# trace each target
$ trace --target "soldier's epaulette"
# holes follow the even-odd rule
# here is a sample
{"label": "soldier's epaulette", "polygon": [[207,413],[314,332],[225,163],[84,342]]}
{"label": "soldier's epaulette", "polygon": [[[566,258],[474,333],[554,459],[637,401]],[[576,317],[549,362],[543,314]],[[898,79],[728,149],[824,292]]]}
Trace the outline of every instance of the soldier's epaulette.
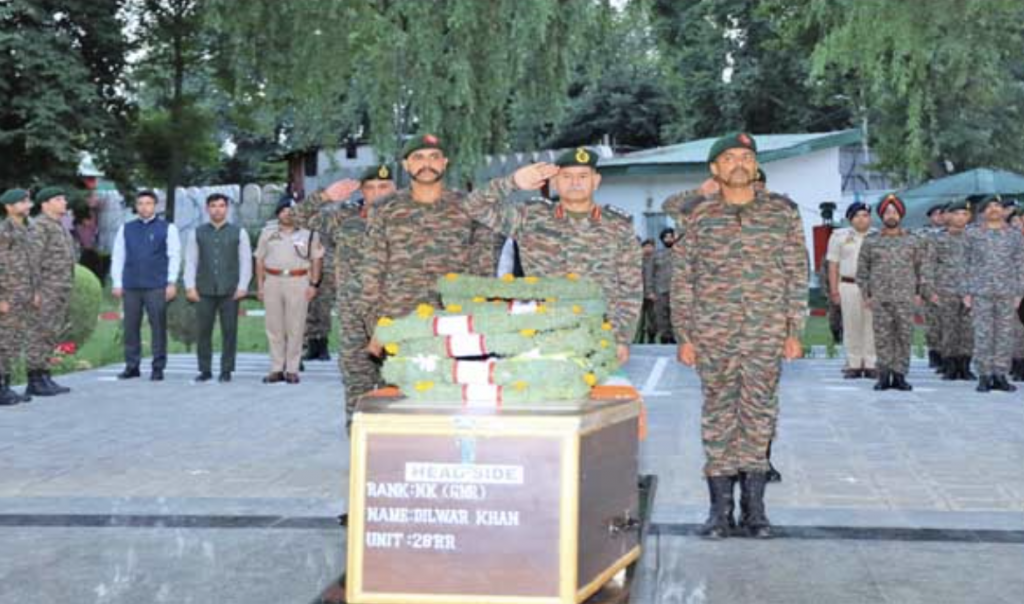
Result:
{"label": "soldier's epaulette", "polygon": [[533,196],[523,201],[523,203],[532,205],[535,204],[540,204],[549,207],[554,207],[556,204],[556,202],[548,198],[541,196]]}
{"label": "soldier's epaulette", "polygon": [[607,212],[611,216],[615,216],[629,221],[633,220],[632,214],[627,211],[623,209],[613,205],[608,204],[603,207],[603,211]]}

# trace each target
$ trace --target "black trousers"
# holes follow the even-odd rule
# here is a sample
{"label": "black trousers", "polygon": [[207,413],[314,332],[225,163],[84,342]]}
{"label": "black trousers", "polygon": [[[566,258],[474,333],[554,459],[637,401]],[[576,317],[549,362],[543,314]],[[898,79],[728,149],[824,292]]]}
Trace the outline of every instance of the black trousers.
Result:
{"label": "black trousers", "polygon": [[219,315],[221,333],[221,359],[220,372],[234,372],[237,350],[238,302],[232,295],[222,296],[209,296],[200,294],[200,300],[195,304],[197,324],[197,351],[199,371],[203,373],[212,373],[212,338],[215,322]]}
{"label": "black trousers", "polygon": [[165,287],[156,289],[125,289],[123,294],[124,330],[124,346],[126,367],[136,369],[140,367],[142,348],[141,333],[143,310],[148,318],[151,331],[151,345],[153,358],[152,369],[163,370],[166,366],[167,334],[167,303],[165,297]]}

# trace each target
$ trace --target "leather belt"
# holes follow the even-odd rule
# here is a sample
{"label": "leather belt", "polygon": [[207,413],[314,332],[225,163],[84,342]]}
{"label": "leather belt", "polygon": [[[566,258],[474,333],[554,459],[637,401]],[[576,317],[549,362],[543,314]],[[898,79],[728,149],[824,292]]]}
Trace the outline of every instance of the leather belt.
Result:
{"label": "leather belt", "polygon": [[281,270],[268,268],[265,268],[265,273],[276,276],[292,277],[290,276],[298,277],[307,275],[310,272],[306,269],[295,269],[287,270],[289,269]]}
{"label": "leather belt", "polygon": [[849,277],[841,277],[840,279],[841,283],[856,284],[856,279]]}

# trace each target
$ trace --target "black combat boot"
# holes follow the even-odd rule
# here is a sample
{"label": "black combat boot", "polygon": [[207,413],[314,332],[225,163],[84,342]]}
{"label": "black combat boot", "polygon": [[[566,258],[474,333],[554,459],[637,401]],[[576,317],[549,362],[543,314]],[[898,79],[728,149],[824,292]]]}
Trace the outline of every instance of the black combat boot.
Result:
{"label": "black combat boot", "polygon": [[0,406],[11,406],[19,404],[21,401],[20,397],[9,387],[10,377],[8,374],[0,374]]}
{"label": "black combat boot", "polygon": [[942,380],[947,381],[952,381],[958,379],[960,369],[959,358],[955,357],[944,357],[942,367]]}
{"label": "black combat boot", "polygon": [[892,375],[891,388],[901,391],[913,391],[913,386],[906,382],[904,374],[894,372]]}
{"label": "black combat boot", "polygon": [[734,486],[737,478],[733,476],[714,476],[707,478],[710,497],[710,508],[708,518],[699,531],[699,535],[711,539],[721,539],[730,536],[735,523],[732,513],[734,509]]}
{"label": "black combat boot", "polygon": [[782,482],[782,475],[773,464],[771,460],[772,454],[772,447],[773,441],[769,441],[767,449],[767,455],[766,455],[769,468],[767,472],[767,481],[770,483],[778,483]]}
{"label": "black combat boot", "polygon": [[936,368],[936,369],[941,367],[941,355],[937,351],[929,349],[928,354],[929,364],[929,368]]}
{"label": "black combat boot", "polygon": [[962,369],[962,380],[972,381],[979,378],[971,370],[971,366],[973,358],[974,357],[969,356],[961,357]]}
{"label": "black combat boot", "polygon": [[991,380],[992,380],[991,386],[992,390],[996,390],[1006,392],[1017,392],[1017,387],[1009,383],[1006,374],[997,374],[992,376]]}
{"label": "black combat boot", "polygon": [[71,392],[71,389],[68,387],[62,386],[54,381],[50,371],[43,371],[43,378],[50,387],[58,394],[66,394]]}
{"label": "black combat boot", "polygon": [[33,370],[28,372],[28,384],[26,388],[26,394],[33,396],[42,396],[44,397],[55,396],[59,393],[48,385],[43,376],[43,371]]}
{"label": "black combat boot", "polygon": [[750,538],[767,539],[772,537],[772,529],[765,512],[764,499],[765,489],[767,482],[767,476],[765,472],[745,472],[740,474],[741,486],[741,514],[740,527]]}
{"label": "black combat boot", "polygon": [[331,356],[329,350],[329,339],[326,337],[319,339],[318,346],[318,355],[316,360],[323,361],[331,361]]}
{"label": "black combat boot", "polygon": [[1024,381],[1024,359],[1019,358],[1015,358],[1012,363],[1011,378],[1016,382]]}
{"label": "black combat boot", "polygon": [[980,393],[987,393],[991,391],[991,387],[992,381],[989,375],[982,374],[979,378],[977,388],[976,386],[976,391]]}
{"label": "black combat boot", "polygon": [[877,391],[883,391],[888,390],[891,386],[892,373],[886,369],[880,369],[878,381],[873,388]]}
{"label": "black combat boot", "polygon": [[315,360],[319,354],[318,344],[320,340],[317,338],[306,338],[306,348],[305,353],[302,358],[303,361],[308,361]]}

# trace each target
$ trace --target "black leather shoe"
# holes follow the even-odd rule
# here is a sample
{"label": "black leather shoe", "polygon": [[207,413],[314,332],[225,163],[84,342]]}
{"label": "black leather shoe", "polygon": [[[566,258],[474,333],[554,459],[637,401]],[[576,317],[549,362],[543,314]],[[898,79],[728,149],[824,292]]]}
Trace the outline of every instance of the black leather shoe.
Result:
{"label": "black leather shoe", "polygon": [[137,378],[141,377],[141,373],[139,369],[137,368],[125,368],[121,373],[117,375],[117,380],[125,380],[130,379]]}
{"label": "black leather shoe", "polygon": [[231,372],[221,372],[218,378],[218,383],[228,383],[232,381],[232,377]]}
{"label": "black leather shoe", "polygon": [[212,373],[203,371],[194,378],[194,383],[201,383],[206,382],[212,379]]}
{"label": "black leather shoe", "polygon": [[156,382],[164,380],[164,369],[153,369],[151,373],[150,380]]}
{"label": "black leather shoe", "polygon": [[891,386],[891,372],[887,370],[883,369],[879,371],[879,375],[877,383],[874,385],[873,389],[876,391],[883,391],[888,390]]}
{"label": "black leather shoe", "polygon": [[891,388],[896,390],[903,391],[913,391],[913,386],[906,382],[904,374],[896,373],[892,373]]}
{"label": "black leather shoe", "polygon": [[285,380],[284,373],[282,372],[272,372],[263,378],[262,381],[265,384],[272,384],[282,382]]}
{"label": "black leather shoe", "polygon": [[879,374],[877,369],[864,369],[863,374],[863,378],[874,380],[878,379]]}

